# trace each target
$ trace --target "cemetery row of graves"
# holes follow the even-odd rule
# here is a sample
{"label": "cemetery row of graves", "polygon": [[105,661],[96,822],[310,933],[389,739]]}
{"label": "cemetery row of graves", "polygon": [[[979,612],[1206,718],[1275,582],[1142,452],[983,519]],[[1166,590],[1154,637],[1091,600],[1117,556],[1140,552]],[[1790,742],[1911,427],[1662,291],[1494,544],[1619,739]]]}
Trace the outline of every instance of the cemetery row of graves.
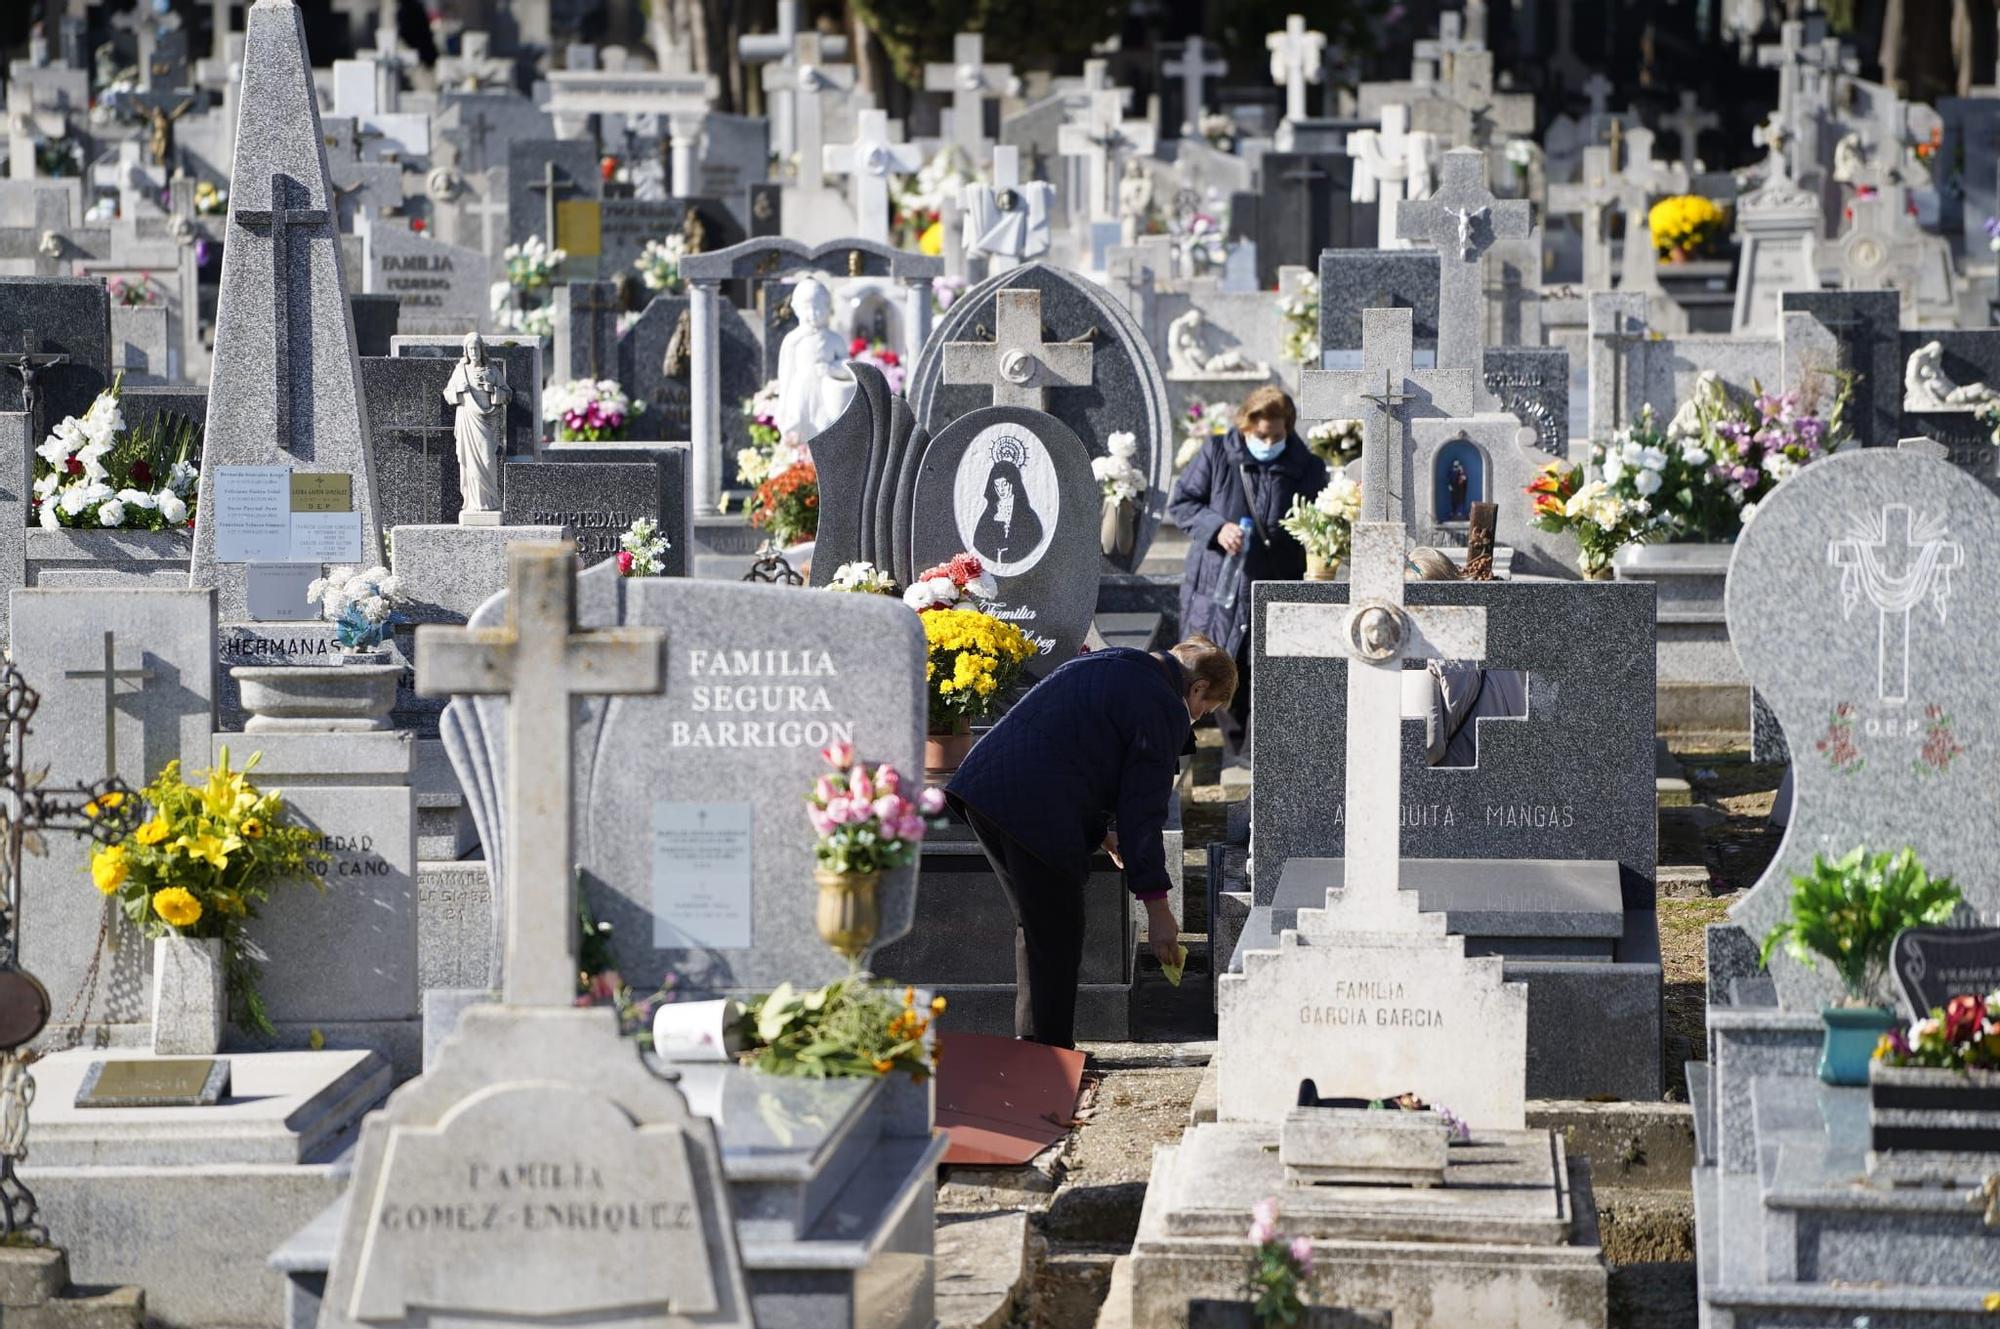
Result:
{"label": "cemetery row of graves", "polygon": [[[1438,16],[1384,78],[1348,67],[1310,14],[1291,15],[1250,70],[1198,35],[1159,45],[1148,95],[1092,57],[1079,74],[1000,61],[966,31],[885,110],[845,36],[780,0],[775,28],[731,50],[764,113],[728,113],[674,6],[648,13],[644,47],[558,43],[548,0],[515,0],[484,29],[440,12],[434,63],[404,42],[395,5],[335,4],[355,40],[329,53],[303,0],[217,0],[202,27],[171,6],[56,5],[7,69],[8,164],[0,204],[0,1326],[28,1329],[497,1329],[1337,1326],[1969,1329],[2000,1311],[2000,731],[1986,659],[2000,640],[2000,300],[2000,89],[1922,104],[1866,77],[1825,14],[1775,21],[1743,52],[1776,105],[1743,144],[1690,92],[1648,116],[1585,69],[1537,104],[1489,49],[1484,0]],[[1017,910],[950,780],[1077,656],[1172,648],[1196,605],[1240,605],[1234,654],[1254,719],[1254,761],[1215,780],[1204,729],[1166,797],[1169,946],[1118,852],[1093,853],[1076,908],[1076,1051],[1017,1043]],[[1085,1130],[1110,1130],[1157,1041],[1201,1086],[1123,1185],[1036,1185]],[[1693,1240],[1652,1305],[1621,1291],[1641,1147],[1565,1127],[1593,1114],[1687,1137],[1663,1189]],[[1751,869],[1677,843],[1671,755],[1784,780]],[[1280,388],[1313,479],[1273,529],[1192,489],[1199,474],[1267,484],[1242,406]],[[1123,1205],[1082,1310],[1037,1294],[1079,1207]],[[1249,577],[1217,528],[1301,554],[1303,580]],[[1457,667],[1477,688],[1447,739],[1425,718]],[[1676,972],[1688,872],[1714,919]]]}

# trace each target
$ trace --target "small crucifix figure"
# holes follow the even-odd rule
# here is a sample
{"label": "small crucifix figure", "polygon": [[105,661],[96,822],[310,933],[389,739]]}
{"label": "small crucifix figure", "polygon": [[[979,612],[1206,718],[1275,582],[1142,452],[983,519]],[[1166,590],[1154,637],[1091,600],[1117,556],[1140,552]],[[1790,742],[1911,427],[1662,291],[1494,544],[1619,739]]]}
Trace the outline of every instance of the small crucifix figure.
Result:
{"label": "small crucifix figure", "polygon": [[290,369],[291,325],[289,314],[291,278],[290,231],[293,226],[325,226],[332,216],[327,208],[292,208],[284,205],[287,176],[274,172],[271,177],[269,207],[262,209],[234,208],[230,219],[239,227],[269,227],[271,239],[271,267],[274,296],[275,383],[274,433],[279,447],[288,451],[292,448],[291,421],[292,379]]}
{"label": "small crucifix figure", "polygon": [[568,542],[521,542],[508,547],[509,585],[505,625],[493,630],[424,625],[416,633],[417,692],[423,696],[494,695],[507,697],[506,879],[504,1001],[515,1006],[570,1007],[576,984],[573,815],[574,701],[581,696],[657,694],[665,682],[665,635],[660,629],[632,627],[581,631],[577,627],[575,545]]}
{"label": "small crucifix figure", "polygon": [[101,680],[103,685],[105,722],[105,753],[104,768],[107,775],[115,775],[117,771],[117,732],[116,723],[120,680],[137,680],[141,687],[156,676],[150,667],[120,669],[116,667],[114,631],[107,629],[103,635],[104,662],[100,670],[67,670],[64,677],[74,680]]}
{"label": "small crucifix figure", "polygon": [[12,334],[17,348],[0,354],[0,367],[12,371],[21,379],[23,410],[28,415],[31,436],[37,440],[43,437],[38,417],[40,395],[36,380],[42,370],[70,363],[70,356],[65,352],[36,352],[28,349],[28,333]]}
{"label": "small crucifix figure", "polygon": [[949,385],[978,385],[991,387],[993,405],[1046,410],[1048,389],[1087,386],[1093,381],[1093,349],[1089,341],[1044,342],[1042,338],[1041,291],[1004,289],[995,292],[995,341],[944,344],[943,382]]}

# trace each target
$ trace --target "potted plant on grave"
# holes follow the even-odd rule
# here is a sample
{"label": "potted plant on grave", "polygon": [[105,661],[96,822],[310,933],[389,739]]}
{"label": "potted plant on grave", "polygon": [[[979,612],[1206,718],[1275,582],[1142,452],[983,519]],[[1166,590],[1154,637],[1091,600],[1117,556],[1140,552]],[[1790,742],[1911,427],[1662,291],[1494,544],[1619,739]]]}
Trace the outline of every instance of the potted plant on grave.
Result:
{"label": "potted plant on grave", "polygon": [[808,797],[808,816],[818,837],[815,849],[816,923],[821,939],[856,967],[879,932],[878,886],[883,872],[910,865],[917,859],[926,828],[926,818],[938,815],[944,807],[942,791],[927,787],[913,798],[905,798],[899,771],[887,762],[872,769],[857,761],[851,744],[841,742],[822,749],[821,756],[832,769],[817,779]]}
{"label": "potted plant on grave", "polygon": [[320,603],[323,619],[334,623],[336,640],[345,662],[364,665],[386,664],[390,657],[387,645],[396,628],[412,621],[397,608],[403,601],[400,579],[385,567],[377,566],[362,571],[339,566],[308,584],[306,599]]}
{"label": "potted plant on grave", "polygon": [[1103,554],[1113,558],[1128,558],[1135,547],[1139,502],[1147,488],[1146,477],[1136,464],[1137,446],[1136,436],[1127,430],[1110,434],[1106,440],[1107,456],[1092,458],[1092,470],[1101,490],[1100,544]]}
{"label": "potted plant on grave", "polygon": [[162,414],[128,430],[121,408],[122,373],[109,388],[99,394],[82,417],[66,416],[37,447],[30,522],[44,529],[165,533],[178,543],[188,541],[199,480],[200,428],[184,417]]}
{"label": "potted plant on grave", "polygon": [[904,591],[903,601],[921,615],[927,642],[928,731],[926,741],[926,773],[938,779],[957,769],[973,743],[972,727],[993,715],[1019,680],[1026,661],[1035,654],[1035,646],[1020,629],[977,608],[977,601],[995,597],[997,587],[976,555],[961,553],[946,563],[926,570]]}
{"label": "potted plant on grave", "polygon": [[1985,994],[1959,993],[1905,1029],[1892,1029],[1879,1039],[1870,1068],[1872,1144],[1876,1150],[1915,1148],[1970,1154],[2000,1152],[2000,1055],[2000,990]]}
{"label": "potted plant on grave", "polygon": [[1649,231],[1661,263],[1678,265],[1709,257],[1716,242],[1726,230],[1727,214],[1722,207],[1703,195],[1686,194],[1667,197],[1654,204],[1648,212]]}
{"label": "potted plant on grave", "polygon": [[1360,486],[1342,471],[1336,470],[1327,485],[1312,500],[1298,494],[1280,525],[1300,543],[1307,556],[1306,581],[1333,581],[1340,565],[1350,552],[1353,524],[1360,514]]}
{"label": "potted plant on grave", "polygon": [[579,378],[550,386],[543,396],[543,418],[556,426],[557,437],[564,442],[601,442],[622,440],[628,421],[645,411],[645,402],[631,399],[616,380]]}
{"label": "potted plant on grave", "polygon": [[245,931],[281,883],[305,879],[322,892],[328,856],[316,831],[296,821],[282,794],[261,791],[247,779],[261,753],[240,770],[231,770],[227,747],[200,784],[187,784],[176,759],[139,793],[147,815],[118,842],[96,849],[91,862],[92,881],[154,945],[153,1050],[158,1055],[212,1055],[219,1047],[225,1014],[233,1004],[240,1027],[268,1038],[276,1034],[258,990],[261,957]]}
{"label": "potted plant on grave", "polygon": [[1867,1084],[1869,1062],[1881,1036],[1897,1025],[1896,1015],[1879,1001],[1895,936],[1905,928],[1945,922],[1960,902],[1961,894],[1950,878],[1929,876],[1911,849],[1871,854],[1863,845],[1830,862],[1816,853],[1808,873],[1795,875],[1788,915],[1763,939],[1760,960],[1767,965],[1779,945],[1810,969],[1823,957],[1833,966],[1845,992],[1840,1004],[1822,1008],[1825,1033],[1818,1074],[1825,1083],[1849,1086]]}
{"label": "potted plant on grave", "polygon": [[768,1074],[818,1079],[882,1077],[902,1072],[920,1086],[934,1073],[939,1054],[933,1025],[948,1005],[942,996],[920,1004],[915,988],[904,987],[899,995],[865,975],[856,974],[806,992],[786,983],[746,1003],[737,1031],[742,1063]]}

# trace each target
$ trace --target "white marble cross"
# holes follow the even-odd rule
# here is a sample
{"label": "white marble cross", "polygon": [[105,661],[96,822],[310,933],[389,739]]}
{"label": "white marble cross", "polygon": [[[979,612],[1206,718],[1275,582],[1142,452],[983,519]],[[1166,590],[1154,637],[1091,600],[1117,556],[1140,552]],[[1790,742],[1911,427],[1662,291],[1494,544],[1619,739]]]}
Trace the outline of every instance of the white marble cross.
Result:
{"label": "white marble cross", "polygon": [[1686,193],[1690,186],[1688,174],[1680,164],[1659,161],[1653,157],[1655,134],[1650,128],[1636,127],[1624,133],[1625,161],[1617,177],[1621,187],[1621,207],[1626,221],[1620,271],[1620,289],[1661,292],[1657,255],[1647,220],[1652,199],[1657,196]]}
{"label": "white marble cross", "polygon": [[856,137],[851,144],[826,146],[823,150],[823,166],[826,173],[849,176],[849,194],[856,216],[859,235],[865,239],[886,244],[889,234],[889,177],[914,173],[923,165],[923,152],[917,145],[892,142],[886,111],[866,109],[858,114]]}
{"label": "white marble cross", "polygon": [[1271,75],[1273,82],[1285,86],[1287,102],[1286,120],[1297,121],[1307,118],[1307,85],[1321,82],[1326,37],[1322,32],[1307,29],[1303,15],[1293,14],[1287,17],[1285,30],[1267,34],[1267,48],[1271,55]]}
{"label": "white marble cross", "polygon": [[1181,56],[1163,62],[1162,74],[1180,80],[1183,118],[1180,130],[1183,136],[1198,136],[1200,119],[1205,109],[1205,82],[1208,77],[1224,77],[1229,70],[1225,59],[1209,56],[1206,41],[1202,34],[1196,33],[1186,38]]}
{"label": "white marble cross", "polygon": [[[1349,601],[1344,605],[1279,601],[1267,605],[1265,631],[1267,655],[1345,659],[1349,669],[1346,705],[1345,890],[1348,900],[1390,906],[1399,887],[1402,768],[1402,669],[1405,660],[1480,660],[1486,652],[1486,610],[1476,606],[1413,606],[1405,603],[1406,527],[1391,491],[1407,484],[1407,410],[1428,393],[1423,382],[1449,376],[1472,391],[1472,371],[1411,372],[1412,314],[1408,309],[1364,310],[1364,369],[1353,375],[1306,371],[1308,397],[1334,379],[1353,379],[1355,389],[1339,409],[1365,419],[1361,516],[1352,529]],[[1351,411],[1347,402],[1366,403],[1367,411]],[[1318,416],[1302,402],[1302,414]]]}
{"label": "white marble cross", "polygon": [[1532,227],[1532,204],[1526,200],[1497,200],[1487,185],[1487,155],[1478,148],[1458,148],[1444,154],[1441,186],[1430,199],[1396,204],[1398,234],[1402,239],[1427,242],[1436,248],[1440,261],[1437,365],[1442,369],[1466,369],[1482,374],[1485,326],[1483,257],[1497,240],[1526,238]]}
{"label": "white marble cross", "polygon": [[1089,340],[1050,343],[1043,340],[1040,290],[1003,288],[995,293],[995,339],[991,342],[957,342],[945,344],[942,374],[945,385],[990,386],[994,406],[1017,406],[1046,411],[1048,389],[1089,386],[1093,380],[1093,349]]}
{"label": "white marble cross", "polygon": [[1400,200],[1425,198],[1433,188],[1432,171],[1438,148],[1435,134],[1409,131],[1409,108],[1397,103],[1381,107],[1381,130],[1363,129],[1348,133],[1347,150],[1354,163],[1350,197],[1357,202],[1375,202],[1378,206],[1378,248],[1408,248],[1408,243],[1398,237],[1396,217]]}
{"label": "white marble cross", "polygon": [[956,33],[952,64],[926,64],[924,87],[927,92],[951,92],[953,116],[952,139],[968,155],[975,166],[984,162],[989,142],[984,133],[984,107],[987,99],[1003,96],[1013,75],[1012,65],[983,63],[983,36],[978,33]]}
{"label": "white marble cross", "polygon": [[1623,184],[1612,175],[1609,147],[1591,146],[1583,150],[1580,180],[1550,185],[1548,208],[1551,215],[1580,215],[1582,219],[1583,247],[1583,284],[1588,291],[1608,291],[1612,286],[1611,254],[1608,216],[1612,207],[1620,203],[1624,196]]}
{"label": "white marble cross", "polygon": [[1673,114],[1664,117],[1662,123],[1678,136],[1681,167],[1691,178],[1698,168],[1699,135],[1704,130],[1716,127],[1721,122],[1718,112],[1700,110],[1698,95],[1694,90],[1682,90],[1678,110]]}
{"label": "white marble cross", "polygon": [[818,191],[824,184],[822,155],[827,104],[853,94],[855,69],[849,64],[823,63],[822,38],[815,32],[797,34],[790,60],[764,66],[763,87],[774,100],[774,137],[789,141],[798,162],[797,184],[808,194]]}
{"label": "white marble cross", "polygon": [[1156,133],[1150,122],[1121,120],[1126,89],[1090,92],[1087,113],[1081,122],[1073,121],[1059,127],[1058,150],[1062,155],[1085,158],[1087,208],[1076,210],[1093,222],[1117,219],[1115,188],[1127,156],[1152,154],[1156,145]]}
{"label": "white marble cross", "polygon": [[507,696],[507,883],[504,1000],[511,1005],[566,1007],[574,1002],[576,982],[572,760],[576,697],[659,693],[665,681],[663,631],[636,627],[578,631],[575,613],[576,563],[573,543],[524,542],[508,546],[509,590],[504,627],[489,630],[422,625],[416,636],[417,691],[423,696],[498,695]]}
{"label": "white marble cross", "polygon": [[1419,40],[1413,44],[1413,60],[1430,66],[1443,81],[1449,82],[1453,63],[1458,54],[1486,49],[1483,34],[1477,37],[1462,32],[1462,16],[1455,12],[1445,12],[1438,16],[1438,37]]}

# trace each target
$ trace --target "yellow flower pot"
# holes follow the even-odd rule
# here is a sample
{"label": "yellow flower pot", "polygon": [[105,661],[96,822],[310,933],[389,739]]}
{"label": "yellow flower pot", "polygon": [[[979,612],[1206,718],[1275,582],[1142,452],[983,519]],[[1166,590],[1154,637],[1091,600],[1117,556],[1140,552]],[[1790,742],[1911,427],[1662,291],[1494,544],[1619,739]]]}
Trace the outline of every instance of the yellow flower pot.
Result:
{"label": "yellow flower pot", "polygon": [[879,930],[880,917],[878,899],[879,873],[845,873],[816,868],[814,875],[817,891],[816,924],[819,937],[835,951],[856,965],[872,944]]}

